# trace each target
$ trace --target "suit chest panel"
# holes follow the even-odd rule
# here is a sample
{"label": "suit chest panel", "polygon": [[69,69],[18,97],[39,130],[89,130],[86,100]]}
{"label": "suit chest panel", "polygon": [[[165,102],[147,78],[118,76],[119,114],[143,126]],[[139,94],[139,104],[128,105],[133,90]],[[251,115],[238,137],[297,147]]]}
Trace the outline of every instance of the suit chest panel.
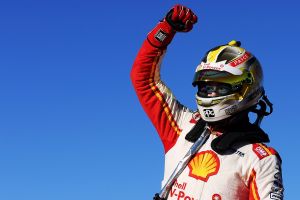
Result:
{"label": "suit chest panel", "polygon": [[[176,181],[169,194],[168,200],[180,200],[178,199],[188,200],[213,199],[211,200],[226,199],[247,199],[248,195],[248,189],[245,183],[247,172],[247,166],[245,165],[246,157],[245,153],[239,150],[234,151],[228,155],[219,155],[213,151],[210,145],[212,140],[215,138],[211,136],[198,152],[191,160],[188,165]],[[187,141],[179,141],[170,152],[166,155],[165,168],[165,179],[163,183],[167,180],[170,175],[179,162],[190,148],[192,144]]]}

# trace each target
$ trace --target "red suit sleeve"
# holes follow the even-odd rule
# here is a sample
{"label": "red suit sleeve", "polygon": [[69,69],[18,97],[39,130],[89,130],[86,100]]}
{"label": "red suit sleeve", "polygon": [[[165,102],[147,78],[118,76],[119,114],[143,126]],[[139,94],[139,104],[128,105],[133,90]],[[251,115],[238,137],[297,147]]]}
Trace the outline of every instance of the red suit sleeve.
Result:
{"label": "red suit sleeve", "polygon": [[[137,95],[142,106],[155,127],[163,143],[165,151],[166,152],[174,145],[181,132],[180,124],[181,124],[187,110],[187,109],[179,103],[171,92],[164,83],[160,80],[160,67],[163,56],[166,51],[166,46],[172,39],[175,33],[171,33],[172,29],[165,24],[167,23],[160,22],[154,30],[148,34],[148,38],[144,42],[140,50],[139,51],[132,68],[131,75],[131,80]],[[165,42],[161,43],[153,39],[161,35],[161,31],[164,34],[162,38],[166,38]]]}

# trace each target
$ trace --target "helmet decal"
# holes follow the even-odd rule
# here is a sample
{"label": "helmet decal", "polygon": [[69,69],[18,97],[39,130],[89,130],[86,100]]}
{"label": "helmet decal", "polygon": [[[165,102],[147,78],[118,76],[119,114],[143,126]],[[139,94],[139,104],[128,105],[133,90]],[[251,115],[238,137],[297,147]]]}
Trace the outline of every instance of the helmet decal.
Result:
{"label": "helmet decal", "polygon": [[230,73],[234,75],[241,75],[242,73],[243,72],[239,69],[226,64],[226,61],[223,61],[219,62],[206,62],[208,63],[201,62],[196,69],[196,73],[197,71],[206,70],[210,70],[225,71]]}

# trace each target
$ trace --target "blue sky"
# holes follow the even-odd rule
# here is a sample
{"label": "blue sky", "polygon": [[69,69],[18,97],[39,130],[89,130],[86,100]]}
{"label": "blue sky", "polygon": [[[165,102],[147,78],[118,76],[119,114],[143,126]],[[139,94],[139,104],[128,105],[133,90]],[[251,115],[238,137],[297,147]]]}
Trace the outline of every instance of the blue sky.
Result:
{"label": "blue sky", "polygon": [[243,46],[259,58],[264,68],[265,76],[265,88],[270,99],[274,104],[274,113],[263,121],[262,127],[270,135],[271,141],[270,145],[279,151],[283,159],[283,172],[286,191],[285,199],[295,199],[299,197],[298,189],[300,176],[299,171],[300,159],[298,153],[300,137],[298,131],[300,109],[297,101],[300,97],[297,87],[299,83],[299,41],[300,30],[299,23],[300,15],[298,2],[294,0],[264,2],[256,0],[246,2],[237,0],[223,1],[113,1],[48,0],[44,1],[30,0],[0,1],[0,200],[41,200],[152,199],[152,195],[159,190],[163,172],[163,148],[154,129],[141,108],[130,83],[129,74],[132,64],[140,46],[146,35],[174,4],[181,3],[193,9],[200,19],[192,32],[184,34],[178,34],[169,48],[163,64],[162,77],[182,103],[195,109],[194,89],[191,85],[194,70],[205,52],[212,47],[228,42],[233,39],[242,41]]}

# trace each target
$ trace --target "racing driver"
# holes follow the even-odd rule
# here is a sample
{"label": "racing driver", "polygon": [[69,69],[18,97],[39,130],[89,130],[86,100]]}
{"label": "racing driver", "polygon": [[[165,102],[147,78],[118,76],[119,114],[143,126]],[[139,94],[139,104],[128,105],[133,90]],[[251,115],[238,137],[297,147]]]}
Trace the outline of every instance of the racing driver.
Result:
{"label": "racing driver", "polygon": [[[281,160],[277,152],[263,143],[269,142],[268,136],[259,126],[262,117],[270,113],[263,109],[267,104],[271,108],[271,104],[265,95],[263,85],[263,73],[260,63],[253,54],[241,47],[241,43],[233,40],[227,44],[218,46],[208,51],[197,67],[192,84],[197,90],[196,95],[197,111],[193,111],[178,102],[172,93],[160,78],[160,67],[168,45],[177,32],[189,32],[197,21],[197,16],[187,7],[180,5],[175,5],[147,36],[136,58],[131,71],[131,79],[137,95],[142,106],[155,127],[163,144],[165,152],[165,168],[162,186],[165,185],[178,163],[199,137],[206,126],[209,131],[208,137],[204,143],[190,159],[187,164],[170,187],[166,196],[155,195],[154,199],[183,200],[283,200],[283,188],[281,170]],[[248,114],[253,111],[259,116],[255,122],[250,122]]]}

